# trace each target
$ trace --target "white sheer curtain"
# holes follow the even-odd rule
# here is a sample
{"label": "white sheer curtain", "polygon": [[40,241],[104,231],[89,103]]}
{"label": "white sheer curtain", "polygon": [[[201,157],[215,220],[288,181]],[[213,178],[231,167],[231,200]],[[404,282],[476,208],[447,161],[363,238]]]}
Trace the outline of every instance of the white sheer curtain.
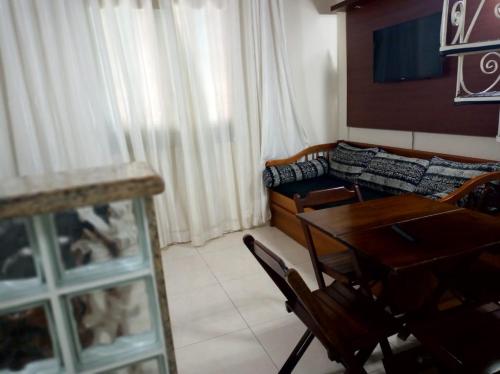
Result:
{"label": "white sheer curtain", "polygon": [[156,198],[162,244],[192,240],[196,245],[227,232],[263,223],[267,217],[266,196],[261,180],[264,159],[289,155],[307,144],[296,112],[287,67],[281,1],[265,0],[0,0],[0,150],[3,177],[136,160],[147,160],[166,180],[166,192]]}
{"label": "white sheer curtain", "polygon": [[78,167],[88,167],[128,160],[123,134],[118,122],[109,121],[111,112],[102,81],[102,74],[94,47],[84,2],[7,0],[0,0],[0,134],[0,146],[2,150],[1,167],[2,176],[21,175],[63,170]]}

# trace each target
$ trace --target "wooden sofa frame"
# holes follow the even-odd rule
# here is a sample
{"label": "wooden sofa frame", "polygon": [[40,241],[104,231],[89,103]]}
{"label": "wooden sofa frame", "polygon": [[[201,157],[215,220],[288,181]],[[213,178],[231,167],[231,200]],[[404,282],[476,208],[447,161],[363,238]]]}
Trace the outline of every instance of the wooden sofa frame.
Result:
{"label": "wooden sofa frame", "polygon": [[[271,213],[271,224],[285,233],[304,246],[306,246],[306,243],[302,227],[296,216],[297,212],[294,200],[291,198],[269,189],[269,201]],[[454,155],[415,150],[371,144],[346,141],[338,141],[362,148],[377,147],[382,148],[388,152],[407,157],[413,157],[430,160],[434,155],[451,161],[473,163],[496,162],[499,161]],[[455,191],[441,199],[440,202],[453,204],[469,194],[477,187],[496,180],[500,180],[500,172],[493,172],[479,176],[468,181]],[[328,156],[328,153],[334,149],[338,142],[312,146],[301,151],[295,155],[285,159],[271,160],[266,162],[266,166],[272,166],[283,165],[305,160],[313,159],[319,156]],[[322,233],[312,228],[312,234],[316,248],[319,254],[324,254],[347,249],[336,241]]]}

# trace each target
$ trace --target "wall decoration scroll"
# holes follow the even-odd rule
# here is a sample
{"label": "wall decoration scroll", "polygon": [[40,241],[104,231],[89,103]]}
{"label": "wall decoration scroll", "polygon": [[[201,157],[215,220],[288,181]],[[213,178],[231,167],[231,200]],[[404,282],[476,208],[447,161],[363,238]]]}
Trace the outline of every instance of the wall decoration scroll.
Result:
{"label": "wall decoration scroll", "polygon": [[[440,51],[443,56],[458,56],[458,66],[455,103],[500,103],[500,0],[444,0],[441,30],[441,42]],[[464,75],[464,66],[474,66],[477,73],[472,76]]]}

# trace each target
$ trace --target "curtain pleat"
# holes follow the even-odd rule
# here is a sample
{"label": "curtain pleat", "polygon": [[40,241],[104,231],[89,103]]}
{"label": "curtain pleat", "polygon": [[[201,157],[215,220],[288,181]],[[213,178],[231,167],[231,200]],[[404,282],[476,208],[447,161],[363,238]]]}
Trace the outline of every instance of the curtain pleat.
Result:
{"label": "curtain pleat", "polygon": [[166,191],[155,198],[162,244],[191,241],[196,245],[227,232],[263,224],[268,217],[267,198],[261,179],[265,159],[288,156],[306,146],[307,140],[297,111],[288,69],[281,0],[15,0],[0,0],[0,151],[3,177],[105,165],[133,160],[146,160],[165,179]]}

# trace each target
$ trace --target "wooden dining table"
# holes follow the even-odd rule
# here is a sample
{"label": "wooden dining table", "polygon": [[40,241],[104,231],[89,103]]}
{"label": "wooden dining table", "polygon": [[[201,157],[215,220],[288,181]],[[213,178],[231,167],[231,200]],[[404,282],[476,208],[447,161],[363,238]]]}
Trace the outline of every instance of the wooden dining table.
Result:
{"label": "wooden dining table", "polygon": [[452,211],[459,210],[459,207],[449,204],[445,204],[413,194],[408,194],[344,205],[337,207],[321,209],[297,214],[299,219],[316,228],[332,238],[338,239],[342,236],[351,233],[379,227],[417,218],[439,214]]}
{"label": "wooden dining table", "polygon": [[[465,371],[479,367],[493,359],[498,361],[500,356],[492,337],[500,329],[498,306],[488,314],[482,312],[451,308],[446,312],[438,312],[438,301],[448,286],[447,279],[450,272],[455,274],[463,270],[465,278],[468,266],[485,251],[500,252],[500,219],[477,212],[414,195],[403,195],[382,199],[297,214],[299,219],[344,244],[350,249],[355,262],[362,257],[386,270],[384,274],[392,276],[396,286],[404,289],[397,297],[418,298],[417,294],[404,288],[407,284],[422,286],[420,275],[431,274],[437,281],[428,298],[416,309],[403,311],[402,321],[408,322],[408,330],[401,331],[403,335],[411,332],[443,362],[464,365]],[[398,314],[402,310],[392,306],[395,300],[383,296],[379,299]],[[383,287],[391,288],[387,281]],[[362,268],[357,264],[362,277]],[[463,313],[465,320],[460,320]]]}
{"label": "wooden dining table", "polygon": [[427,266],[438,262],[500,246],[500,219],[481,213],[411,194],[392,197],[302,213],[297,215],[299,219],[375,261],[379,264],[395,272],[399,272],[421,266]]}
{"label": "wooden dining table", "polygon": [[[480,255],[482,251],[500,249],[500,219],[449,204],[442,203],[413,194],[409,194],[302,213],[296,217],[347,246],[355,254],[354,259],[361,257],[387,270],[390,274],[403,275],[410,272],[413,278],[419,273],[434,271],[441,265],[453,263],[456,268],[463,258],[466,264],[471,263],[470,259]],[[436,299],[446,289],[442,283],[431,299]],[[362,277],[362,271],[357,263],[360,274]],[[403,295],[409,299],[413,295]]]}

